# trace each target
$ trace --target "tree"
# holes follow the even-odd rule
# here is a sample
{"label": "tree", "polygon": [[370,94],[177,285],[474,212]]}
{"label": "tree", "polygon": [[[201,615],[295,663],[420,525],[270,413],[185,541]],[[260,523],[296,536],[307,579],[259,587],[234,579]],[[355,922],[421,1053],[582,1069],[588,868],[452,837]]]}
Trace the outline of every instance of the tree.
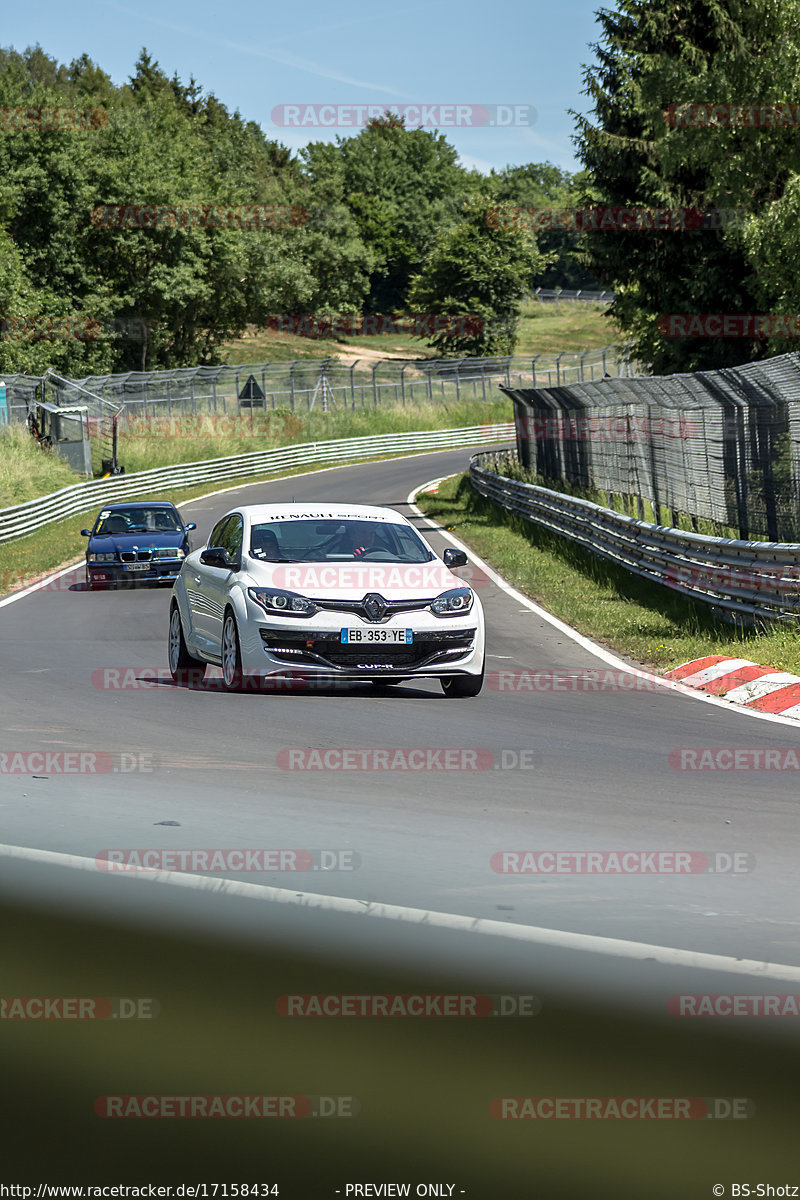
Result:
{"label": "tree", "polygon": [[412,280],[408,299],[414,311],[442,316],[441,330],[429,338],[429,343],[441,354],[450,356],[509,355],[514,351],[520,301],[529,293],[530,280],[545,262],[530,231],[499,219],[495,224],[487,222],[487,211],[491,206],[491,197],[484,192],[467,201],[457,224],[440,233],[422,270]]}
{"label": "tree", "polygon": [[[586,93],[593,103],[593,120],[578,115],[576,142],[590,182],[584,194],[585,203],[662,209],[693,208],[698,210],[744,208],[752,214],[783,193],[787,177],[799,161],[795,130],[726,127],[669,127],[664,114],[670,105],[701,103],[738,105],[791,98],[797,93],[798,0],[668,0],[618,0],[616,8],[598,13],[603,36],[594,48],[598,62],[585,70]],[[599,232],[585,234],[589,269],[618,293],[612,313],[634,345],[634,354],[658,373],[731,365],[766,353],[765,343],[708,338],[666,339],[658,328],[659,315],[671,313],[753,313],[763,298],[758,269],[741,228],[731,226],[681,231]]]}
{"label": "tree", "polygon": [[[491,171],[489,181],[492,193],[498,202],[518,206],[524,209],[569,210],[580,206],[585,180],[583,174],[574,175],[549,163],[530,163],[519,166],[508,166],[499,172]],[[563,228],[549,228],[536,229],[537,244],[547,257],[549,264],[531,280],[531,287],[600,290],[604,285],[583,265],[584,239],[582,234]]]}
{"label": "tree", "polygon": [[354,218],[358,235],[372,256],[369,290],[364,303],[367,311],[384,313],[405,310],[410,277],[420,269],[441,227],[456,220],[459,201],[467,187],[467,174],[458,162],[458,153],[443,135],[421,129],[407,130],[403,119],[391,115],[370,121],[355,138],[337,138],[336,144],[312,143],[301,152],[312,188],[334,181]]}

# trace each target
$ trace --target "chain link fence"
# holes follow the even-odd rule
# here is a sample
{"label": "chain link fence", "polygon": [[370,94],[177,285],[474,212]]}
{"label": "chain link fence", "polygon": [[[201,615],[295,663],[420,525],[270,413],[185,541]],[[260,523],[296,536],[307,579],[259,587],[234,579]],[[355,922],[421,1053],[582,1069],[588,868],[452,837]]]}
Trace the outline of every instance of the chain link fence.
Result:
{"label": "chain link fence", "polygon": [[[120,409],[120,429],[124,429],[125,419],[154,419],[203,414],[249,415],[262,410],[288,409],[293,412],[411,406],[415,404],[496,398],[497,386],[540,386],[629,374],[634,369],[624,348],[610,346],[581,353],[450,359],[360,359],[348,365],[334,358],[174,369],[168,371],[134,372],[64,381],[59,385],[65,404],[77,393],[90,394],[99,412]],[[6,411],[11,422],[25,422],[43,380],[19,375],[6,375]]]}
{"label": "chain link fence", "polygon": [[680,525],[680,514],[687,514],[695,531],[702,520],[710,521],[715,532],[780,542],[800,542],[800,354],[796,352],[735,368],[664,377],[617,378],[527,389],[505,385],[500,388],[514,400],[519,460],[526,470],[552,485],[603,492],[635,499],[642,519],[645,503],[651,506],[657,524]]}

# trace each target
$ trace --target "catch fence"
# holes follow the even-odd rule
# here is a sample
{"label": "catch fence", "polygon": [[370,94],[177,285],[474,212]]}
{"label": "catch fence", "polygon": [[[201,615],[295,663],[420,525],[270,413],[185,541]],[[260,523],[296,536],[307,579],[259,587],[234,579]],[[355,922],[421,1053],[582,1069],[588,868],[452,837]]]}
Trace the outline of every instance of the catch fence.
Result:
{"label": "catch fence", "polygon": [[699,521],[712,522],[714,532],[733,530],[741,540],[762,539],[777,542],[800,542],[800,355],[796,352],[734,368],[664,377],[617,378],[536,388],[501,387],[514,401],[520,465],[553,488],[566,483],[573,491],[588,490],[635,499],[640,517],[649,503],[658,524],[680,525],[679,514],[686,514],[697,531]]}
{"label": "catch fence", "polygon": [[[558,385],[570,381],[601,379],[604,375],[626,376],[634,370],[624,348],[609,346],[587,352],[448,359],[360,359],[348,365],[335,358],[184,368],[166,371],[136,372],[88,377],[62,383],[65,398],[78,388],[120,411],[120,429],[128,419],[214,414],[251,416],[254,412],[287,409],[294,412],[412,406],[416,404],[495,399],[497,386],[513,387]],[[24,422],[41,379],[18,375],[2,376],[6,384],[8,417],[11,421]]]}

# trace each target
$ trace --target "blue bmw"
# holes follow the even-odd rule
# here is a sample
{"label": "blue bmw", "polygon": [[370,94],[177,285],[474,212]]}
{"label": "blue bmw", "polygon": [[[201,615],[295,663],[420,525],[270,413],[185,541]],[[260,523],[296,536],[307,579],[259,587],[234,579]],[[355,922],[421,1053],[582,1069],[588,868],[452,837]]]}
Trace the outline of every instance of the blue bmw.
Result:
{"label": "blue bmw", "polygon": [[90,589],[126,582],[143,582],[174,581],[186,556],[191,551],[189,532],[197,527],[194,523],[185,524],[177,508],[168,502],[108,504],[100,511],[92,529],[83,529],[81,534],[89,539],[86,551],[86,586]]}

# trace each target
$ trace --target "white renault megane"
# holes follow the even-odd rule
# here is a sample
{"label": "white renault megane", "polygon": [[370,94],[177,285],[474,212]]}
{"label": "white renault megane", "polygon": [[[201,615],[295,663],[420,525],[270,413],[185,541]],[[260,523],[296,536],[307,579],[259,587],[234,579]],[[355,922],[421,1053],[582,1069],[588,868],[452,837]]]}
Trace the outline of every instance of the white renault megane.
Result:
{"label": "white renault megane", "polygon": [[450,547],[439,559],[407,520],[391,509],[361,505],[289,503],[241,507],[226,514],[213,529],[206,547],[187,556],[172,590],[168,643],[170,671],[175,679],[202,678],[208,663],[221,666],[224,688],[237,691],[249,681],[367,681],[380,685],[421,678],[438,678],[447,697],[471,697],[480,693],[484,676],[484,622],[481,604],[471,588],[449,569],[466,565],[466,554]]}

